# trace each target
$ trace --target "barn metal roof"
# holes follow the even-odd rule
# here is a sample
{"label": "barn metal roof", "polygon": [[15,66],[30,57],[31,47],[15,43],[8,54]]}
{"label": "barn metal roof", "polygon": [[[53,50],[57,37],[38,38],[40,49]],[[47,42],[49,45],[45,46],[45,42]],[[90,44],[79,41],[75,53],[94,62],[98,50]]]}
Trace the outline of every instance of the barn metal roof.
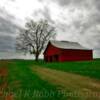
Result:
{"label": "barn metal roof", "polygon": [[89,50],[89,48],[84,47],[80,45],[80,44],[76,42],[64,41],[57,41],[54,40],[50,41],[51,44],[56,47],[63,49],[82,49]]}

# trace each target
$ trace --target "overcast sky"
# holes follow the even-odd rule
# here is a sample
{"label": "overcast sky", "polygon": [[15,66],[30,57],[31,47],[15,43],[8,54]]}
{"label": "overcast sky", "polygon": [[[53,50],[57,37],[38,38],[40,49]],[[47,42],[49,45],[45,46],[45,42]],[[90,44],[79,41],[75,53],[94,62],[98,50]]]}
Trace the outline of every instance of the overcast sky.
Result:
{"label": "overcast sky", "polygon": [[[15,51],[15,39],[19,28],[23,27],[27,19],[33,18],[34,20],[38,20],[42,18],[47,19],[51,24],[55,25],[57,32],[57,40],[62,40],[79,42],[80,44],[89,48],[95,49],[94,56],[96,56],[100,57],[100,0],[0,0],[0,52],[6,52],[6,57],[8,52],[9,53],[10,52],[11,53]],[[3,57],[4,53],[2,56]]]}

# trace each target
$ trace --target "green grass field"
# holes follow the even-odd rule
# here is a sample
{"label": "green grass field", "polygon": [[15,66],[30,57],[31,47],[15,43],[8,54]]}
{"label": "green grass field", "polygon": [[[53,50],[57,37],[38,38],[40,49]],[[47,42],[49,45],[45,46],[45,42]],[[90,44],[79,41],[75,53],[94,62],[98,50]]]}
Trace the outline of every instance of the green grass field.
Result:
{"label": "green grass field", "polygon": [[58,70],[62,70],[62,71],[74,73],[82,75],[91,77],[92,78],[100,79],[100,59],[96,59],[92,61],[88,61],[76,62],[69,62],[57,63],[59,62],[55,63],[57,62],[53,63],[46,63],[41,61],[40,63],[37,63],[44,67],[46,67]]}
{"label": "green grass field", "polygon": [[[46,68],[57,69],[57,70],[65,71],[66,72],[76,73],[84,76],[88,76],[88,77],[94,78],[94,79],[100,79],[100,59],[97,60],[94,60],[94,61],[85,61],[85,62],[44,63],[46,62],[40,61],[38,63],[32,60],[8,60],[8,61],[0,61],[0,68],[7,68],[8,71],[7,71],[7,74],[5,80],[2,79],[2,77],[0,76],[0,89],[5,89],[3,90],[3,95],[2,94],[0,94],[0,100],[4,100],[3,98],[4,98],[3,95],[7,95],[7,92],[9,96],[10,94],[13,94],[14,95],[14,100],[64,100],[64,99],[62,99],[63,98],[63,95],[58,93],[58,89],[56,85],[49,83],[49,82],[40,78],[35,72],[32,71],[31,69],[31,67],[34,67],[34,66],[46,67]],[[6,86],[2,87],[2,84],[8,84]],[[2,92],[2,90],[0,90],[0,93]],[[75,100],[74,98],[73,100]]]}
{"label": "green grass field", "polygon": [[[40,78],[40,77],[31,71],[30,67],[34,65],[34,61],[29,61],[17,60],[14,60],[10,61],[0,61],[0,68],[7,68],[8,70],[8,76],[7,74],[6,78],[4,82],[3,79],[2,80],[0,76],[0,89],[1,89],[3,89],[3,93],[4,96],[8,94],[8,95],[13,94],[14,96],[14,100],[47,100],[47,98],[51,100],[51,99],[53,100],[57,100],[58,98],[60,99],[62,98],[62,94],[58,95],[57,92],[56,86],[53,85],[48,83],[48,82],[41,79]],[[6,87],[1,87],[3,83],[4,84],[8,84],[7,85]],[[0,98],[0,100],[5,100],[1,94]],[[1,93],[2,91],[2,90],[0,92]]]}

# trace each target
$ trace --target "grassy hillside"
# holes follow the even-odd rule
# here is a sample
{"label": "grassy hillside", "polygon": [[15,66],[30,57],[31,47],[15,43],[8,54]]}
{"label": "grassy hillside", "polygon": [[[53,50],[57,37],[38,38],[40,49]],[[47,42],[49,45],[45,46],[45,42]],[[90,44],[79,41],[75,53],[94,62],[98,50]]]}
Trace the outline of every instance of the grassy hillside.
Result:
{"label": "grassy hillside", "polygon": [[[16,60],[11,60],[13,61],[8,60],[10,61],[0,61],[0,100],[5,100],[5,98],[7,98],[5,97],[11,98],[11,96],[15,98],[14,99],[15,100],[47,100],[47,98],[51,100],[51,99],[53,100],[57,100],[59,97],[59,99],[63,96],[60,94],[61,95],[57,95],[57,90],[56,86],[53,85],[44,80],[43,80],[30,69],[30,66],[34,66],[33,61]],[[13,99],[6,99],[7,100],[13,100]],[[52,92],[53,90],[53,94]]]}
{"label": "grassy hillside", "polygon": [[100,79],[100,59],[96,59],[92,61],[88,61],[76,62],[65,62],[61,63],[57,62],[53,63],[46,63],[41,61],[41,62],[37,64],[39,64],[43,66],[44,67],[46,67],[54,69],[61,70],[67,72],[75,73],[87,76],[98,79]]}
{"label": "grassy hillside", "polygon": [[[4,95],[6,95],[6,97],[13,96],[14,96],[14,100],[47,100],[47,98],[51,100],[51,99],[54,100],[60,99],[58,100],[65,100],[61,98],[63,98],[63,95],[58,93],[58,89],[56,85],[53,84],[48,82],[47,80],[41,79],[41,77],[33,71],[31,69],[32,67],[35,68],[38,66],[41,68],[44,67],[52,69],[60,70],[66,72],[74,73],[79,74],[85,76],[92,77],[90,78],[100,79],[100,59],[91,61],[77,62],[69,62],[57,63],[59,62],[51,63],[47,63],[43,61],[42,60],[38,62],[38,63],[32,60],[8,60],[0,61],[0,96],[0,100],[4,100]],[[2,69],[3,71],[4,77],[1,77],[2,75]],[[4,90],[2,93],[1,89],[5,89]],[[74,100],[76,99],[72,99],[70,100]],[[49,92],[49,96],[48,94]],[[13,100],[12,98],[11,100]],[[78,100],[77,98],[76,100]]]}

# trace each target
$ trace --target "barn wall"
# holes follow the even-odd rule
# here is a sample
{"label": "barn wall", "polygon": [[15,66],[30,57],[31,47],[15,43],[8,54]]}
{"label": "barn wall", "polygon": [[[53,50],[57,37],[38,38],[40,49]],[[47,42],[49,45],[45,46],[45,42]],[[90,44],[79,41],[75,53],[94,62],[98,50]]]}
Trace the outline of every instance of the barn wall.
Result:
{"label": "barn wall", "polygon": [[62,51],[61,50],[51,45],[49,45],[47,51],[46,49],[45,55],[49,55],[47,56],[58,54]]}
{"label": "barn wall", "polygon": [[[59,59],[60,57],[59,56],[61,53],[61,49],[57,48],[50,44],[49,44],[44,54],[44,60],[49,62],[57,61],[61,60]],[[58,55],[57,60],[55,56],[57,55],[57,57]],[[52,61],[51,60],[52,58]]]}
{"label": "barn wall", "polygon": [[93,58],[93,54],[92,50],[75,50],[73,49],[74,50],[70,49],[65,50],[67,49],[62,49],[55,47],[50,43],[49,43],[46,50],[45,49],[44,56],[44,60],[48,62],[52,62],[56,61],[60,62],[69,61],[79,61],[92,60]]}
{"label": "barn wall", "polygon": [[88,60],[92,60],[93,58],[92,50],[63,50],[60,58],[60,61],[75,61]]}

